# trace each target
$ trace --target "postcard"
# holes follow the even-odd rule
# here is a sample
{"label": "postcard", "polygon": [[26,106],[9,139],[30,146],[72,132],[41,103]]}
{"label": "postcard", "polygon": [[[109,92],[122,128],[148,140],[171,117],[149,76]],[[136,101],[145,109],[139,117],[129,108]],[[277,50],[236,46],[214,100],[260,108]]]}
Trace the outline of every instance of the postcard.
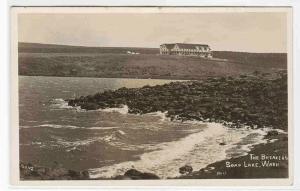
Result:
{"label": "postcard", "polygon": [[265,185],[291,185],[293,181],[293,131],[291,115],[292,109],[292,20],[290,7],[19,7],[12,7],[11,12],[11,179],[13,185],[54,186],[192,186]]}

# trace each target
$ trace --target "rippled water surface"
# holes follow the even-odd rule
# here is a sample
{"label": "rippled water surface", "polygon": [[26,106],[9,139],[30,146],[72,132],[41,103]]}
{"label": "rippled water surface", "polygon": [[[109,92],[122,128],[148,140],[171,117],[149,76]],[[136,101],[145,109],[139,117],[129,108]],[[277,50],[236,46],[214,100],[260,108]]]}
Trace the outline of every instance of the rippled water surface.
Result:
{"label": "rippled water surface", "polygon": [[[89,169],[91,177],[109,177],[121,174],[131,168],[154,173],[164,178],[178,176],[178,168],[186,164],[192,165],[195,171],[212,162],[245,154],[253,144],[260,143],[264,130],[228,129],[218,124],[207,124],[196,122],[171,122],[166,118],[164,113],[159,112],[142,115],[127,114],[128,107],[118,108],[111,108],[95,111],[85,111],[67,106],[65,99],[88,95],[107,90],[113,90],[123,87],[134,88],[146,85],[158,85],[172,82],[168,80],[136,79],[75,78],[71,77],[38,77],[20,76],[19,81],[20,138],[20,160],[38,165],[51,166],[56,162],[69,169],[80,170]],[[226,145],[219,144],[225,141]]]}

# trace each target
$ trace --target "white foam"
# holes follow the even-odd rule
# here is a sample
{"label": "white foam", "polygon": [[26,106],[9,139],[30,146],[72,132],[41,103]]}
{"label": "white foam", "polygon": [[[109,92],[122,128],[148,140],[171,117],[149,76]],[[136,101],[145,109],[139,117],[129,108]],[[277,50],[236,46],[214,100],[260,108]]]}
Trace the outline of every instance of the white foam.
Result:
{"label": "white foam", "polygon": [[[56,140],[55,141],[51,146],[61,146],[65,147],[66,151],[69,152],[78,149],[78,146],[86,146],[98,141],[101,142],[105,142],[110,145],[113,146],[122,146],[122,143],[118,142],[118,138],[114,135],[116,134],[114,132],[113,134],[102,137],[96,136],[98,137],[92,137],[84,140],[80,140],[72,141],[66,140],[61,137],[53,136],[50,137]],[[129,150],[128,148],[127,150]]]}
{"label": "white foam", "polygon": [[99,140],[99,138],[92,138],[84,140],[72,141],[68,141],[63,139],[59,137],[58,138],[57,136],[55,144],[56,143],[58,145],[62,145],[67,148],[68,148],[67,151],[69,150],[70,152],[70,148],[68,147],[75,147],[75,148],[71,150],[75,150],[77,147],[78,146],[88,145],[94,142]]}
{"label": "white foam", "polygon": [[243,132],[245,136],[240,138],[242,139],[241,140],[235,144],[229,146],[227,150],[225,151],[226,153],[226,158],[234,158],[247,155],[251,150],[253,147],[253,146],[264,143],[267,143],[267,141],[264,137],[270,129],[269,128],[257,129],[242,128],[240,129],[234,129],[232,130]]}
{"label": "white foam", "polygon": [[120,135],[125,135],[126,133],[124,131],[120,130],[118,130],[118,133],[122,134]]}
{"label": "white foam", "polygon": [[70,109],[75,107],[73,107],[68,105],[68,102],[61,98],[57,98],[52,100],[51,101],[51,106],[52,108],[61,109]]}
{"label": "white foam", "polygon": [[267,141],[269,142],[267,143],[273,143],[277,141],[279,139],[272,139]]}
{"label": "white foam", "polygon": [[68,125],[52,124],[41,124],[43,125],[31,126],[20,126],[21,129],[31,128],[46,127],[60,129],[81,129],[98,130],[104,130],[117,129],[121,127],[100,127],[102,126],[96,127],[81,127],[72,125]]}
{"label": "white foam", "polygon": [[[81,107],[79,106],[73,107],[68,105],[68,102],[61,98],[59,98],[51,100],[51,107],[55,109],[74,109],[79,112],[93,112],[96,110],[89,110],[81,109]],[[95,111],[110,112],[117,112],[121,114],[128,114],[129,109],[127,105],[122,105],[122,107],[118,108],[111,108],[99,109]]]}
{"label": "white foam", "polygon": [[[162,143],[155,146],[155,150],[141,155],[139,160],[135,161],[129,161],[100,168],[89,170],[91,178],[110,178],[115,176],[124,174],[128,170],[134,168],[143,172],[151,172],[163,178],[180,176],[178,168],[187,164],[192,166],[194,170],[199,170],[212,163],[218,161],[223,160],[230,157],[230,153],[225,152],[241,143],[249,135],[248,139],[254,139],[248,142],[247,140],[245,145],[240,145],[241,149],[239,152],[237,148],[236,149],[239,155],[247,154],[252,146],[264,142],[263,137],[266,133],[266,129],[258,129],[254,130],[246,128],[234,129],[225,127],[217,123],[204,123],[208,125],[203,131],[188,135],[188,136],[177,141]],[[195,123],[203,124],[203,122],[189,121],[188,123],[197,124]],[[226,143],[224,145],[219,143]]]}
{"label": "white foam", "polygon": [[[139,146],[131,145],[124,143],[121,141],[119,141],[125,137],[122,137],[126,134],[124,131],[118,130],[119,131],[115,131],[110,134],[104,136],[100,136],[92,137],[87,139],[81,140],[71,140],[73,141],[66,140],[61,137],[53,136],[51,136],[52,139],[56,139],[55,140],[52,145],[53,146],[61,146],[65,147],[67,152],[74,150],[76,150],[78,146],[83,146],[91,144],[91,143],[99,141],[100,142],[104,142],[112,146],[120,147],[121,150],[135,150],[139,148]],[[99,128],[99,129],[103,130],[103,128]],[[111,129],[116,129],[114,128],[108,128]]]}
{"label": "white foam", "polygon": [[289,133],[281,129],[272,129],[278,132],[279,133],[283,134],[287,134]]}
{"label": "white foam", "polygon": [[100,109],[97,111],[108,112],[117,112],[123,114],[128,114],[129,109],[127,105],[122,105],[122,107],[118,108],[110,108]]}
{"label": "white foam", "polygon": [[170,142],[164,143],[157,145],[158,150],[146,153],[140,156],[140,160],[136,161],[132,161],[116,164],[112,166],[105,167],[98,169],[94,169],[90,170],[90,174],[92,178],[103,177],[112,177],[121,174],[125,172],[133,166],[138,169],[142,171],[154,172],[162,177],[167,176],[174,173],[174,170],[177,171],[177,169],[171,168],[172,169],[166,168],[171,164],[178,159],[181,159],[185,155],[192,151],[193,151],[195,145],[205,141],[207,137],[212,137],[217,136],[224,133],[224,129],[221,125],[217,124],[210,124],[210,128],[205,128],[202,132],[192,134],[188,136],[177,141]]}
{"label": "white foam", "polygon": [[145,114],[148,115],[157,116],[161,118],[160,120],[163,121],[171,121],[171,120],[168,116],[167,118],[167,113],[169,112],[165,111],[165,112],[158,111],[156,112],[149,113]]}
{"label": "white foam", "polygon": [[20,129],[24,129],[31,128],[34,126],[19,126]]}
{"label": "white foam", "polygon": [[101,139],[107,142],[110,142],[116,139],[113,135],[109,135],[104,137]]}
{"label": "white foam", "polygon": [[81,127],[70,125],[66,125],[52,124],[41,124],[43,125],[39,125],[39,127],[46,127],[55,128],[60,129],[58,128],[73,129],[78,129],[83,127]]}
{"label": "white foam", "polygon": [[76,147],[72,147],[66,150],[66,152],[69,152],[74,151],[78,148]]}
{"label": "white foam", "polygon": [[116,129],[121,128],[119,127],[89,127],[84,129],[98,130],[103,130]]}

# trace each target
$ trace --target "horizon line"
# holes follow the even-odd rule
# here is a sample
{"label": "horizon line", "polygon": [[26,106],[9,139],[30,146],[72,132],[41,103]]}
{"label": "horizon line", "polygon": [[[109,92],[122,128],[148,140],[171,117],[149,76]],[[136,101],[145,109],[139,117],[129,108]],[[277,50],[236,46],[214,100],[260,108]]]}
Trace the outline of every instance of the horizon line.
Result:
{"label": "horizon line", "polygon": [[[86,48],[144,48],[155,49],[159,49],[159,47],[146,47],[148,46],[142,47],[124,46],[92,46],[84,45],[66,44],[62,44],[50,43],[36,42],[32,42],[18,41],[18,45],[20,43],[36,44],[47,45],[67,46],[79,47]],[[269,53],[286,54],[288,54],[288,52],[252,52],[240,50],[222,50],[212,49],[212,51],[218,51],[233,52],[250,53],[266,53],[264,54]],[[187,44],[196,44],[194,43],[184,43]],[[163,43],[161,44],[165,44],[167,43]]]}

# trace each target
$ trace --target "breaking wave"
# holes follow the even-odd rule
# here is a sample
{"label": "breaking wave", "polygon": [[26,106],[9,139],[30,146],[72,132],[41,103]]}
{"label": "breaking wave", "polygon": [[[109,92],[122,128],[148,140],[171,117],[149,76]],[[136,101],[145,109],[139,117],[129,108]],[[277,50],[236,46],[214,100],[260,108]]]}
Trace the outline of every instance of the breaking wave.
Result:
{"label": "breaking wave", "polygon": [[122,105],[122,107],[118,108],[110,108],[100,109],[97,111],[108,112],[117,112],[121,114],[128,114],[129,109],[127,105]]}
{"label": "breaking wave", "polygon": [[[251,150],[254,145],[268,142],[264,137],[269,130],[268,128],[262,129],[251,129],[246,127],[237,129],[226,127],[218,123],[211,123],[192,120],[183,122],[178,120],[172,120],[167,116],[167,112],[156,112],[145,114],[145,116],[157,116],[160,124],[155,130],[160,130],[161,123],[177,123],[203,127],[203,123],[205,128],[196,131],[179,140],[168,142],[162,142],[157,144],[141,145],[130,144],[130,140],[135,138],[119,127],[82,127],[70,125],[48,124],[44,124],[34,127],[43,127],[73,129],[80,129],[101,130],[116,129],[115,131],[108,133],[100,137],[94,137],[89,139],[78,141],[67,141],[58,139],[56,143],[65,146],[67,152],[76,150],[78,146],[88,145],[96,141],[108,144],[122,150],[132,150],[143,149],[144,153],[139,156],[139,160],[133,161],[128,161],[99,168],[94,168],[89,170],[90,178],[109,178],[124,174],[128,170],[134,168],[143,172],[151,172],[162,178],[175,177],[179,176],[179,168],[185,165],[191,165],[194,170],[199,170],[214,162],[230,158],[239,157],[245,155]],[[111,108],[99,109],[96,111],[111,113],[117,112],[124,115],[128,114],[129,109],[127,105],[123,105],[119,108]],[[53,108],[66,109],[75,109],[67,104],[68,103],[62,99],[54,99],[51,103]],[[143,128],[152,127],[150,123]],[[79,107],[75,107],[76,110],[83,111]],[[126,127],[131,129],[135,127]],[[138,132],[140,128],[136,128]]]}
{"label": "breaking wave", "polygon": [[41,124],[43,125],[31,126],[20,126],[21,130],[23,127],[23,129],[32,128],[45,127],[59,129],[81,129],[98,130],[102,130],[117,129],[121,127],[81,127],[72,125],[68,125],[52,124]]}
{"label": "breaking wave", "polygon": [[[129,161],[99,168],[91,169],[89,171],[91,178],[109,178],[124,174],[128,170],[134,168],[141,171],[154,173],[162,178],[175,177],[180,175],[178,169],[179,168],[187,164],[192,166],[195,170],[199,170],[211,163],[228,158],[241,156],[247,154],[252,146],[263,142],[261,138],[266,134],[266,130],[252,130],[247,128],[235,129],[224,127],[223,125],[216,123],[208,123],[206,128],[199,132],[191,134],[177,141],[162,143],[156,145],[156,150],[142,154],[137,161]],[[229,151],[240,146],[238,154],[234,155]]]}
{"label": "breaking wave", "polygon": [[[80,106],[76,107],[70,106],[69,107],[68,102],[61,98],[55,98],[57,99],[53,99],[49,102],[51,103],[50,107],[56,109],[76,109],[76,110],[81,112],[85,112],[86,110],[80,108]],[[128,114],[129,109],[127,105],[122,105],[122,107],[116,108],[111,108],[99,109],[96,111],[107,112],[117,112],[121,114]]]}
{"label": "breaking wave", "polygon": [[147,115],[158,116],[162,122],[165,121],[171,121],[171,118],[167,117],[167,113],[169,112],[165,111],[165,112],[158,111],[156,112],[144,114]]}
{"label": "breaking wave", "polygon": [[51,136],[52,140],[53,138],[52,144],[48,144],[48,146],[53,147],[59,147],[63,146],[65,148],[66,152],[74,151],[80,149],[79,147],[86,146],[96,142],[100,142],[100,145],[104,143],[111,146],[116,147],[117,147],[121,150],[128,150],[126,151],[133,150],[143,149],[146,147],[149,149],[153,147],[153,145],[149,145],[143,144],[135,145],[129,144],[128,145],[127,140],[131,138],[123,131],[121,130],[117,130],[107,135],[101,136],[92,137],[84,140],[77,140],[73,141],[67,140],[61,137],[55,136]]}
{"label": "breaking wave", "polygon": [[73,107],[68,105],[68,102],[61,98],[56,98],[58,99],[54,99],[50,100],[51,105],[50,106],[51,108],[58,109],[70,109],[75,107]]}

